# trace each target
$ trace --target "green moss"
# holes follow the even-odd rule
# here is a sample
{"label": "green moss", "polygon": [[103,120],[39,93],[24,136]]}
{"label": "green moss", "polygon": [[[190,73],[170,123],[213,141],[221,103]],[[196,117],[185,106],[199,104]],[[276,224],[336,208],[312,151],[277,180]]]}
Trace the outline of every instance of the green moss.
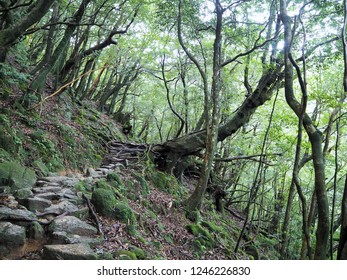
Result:
{"label": "green moss", "polygon": [[212,231],[216,233],[222,233],[224,231],[223,227],[219,226],[214,222],[213,221],[209,222],[205,221],[201,221],[201,226],[205,227],[206,228],[210,231]]}
{"label": "green moss", "polygon": [[118,189],[110,184],[110,183],[103,179],[99,180],[95,184],[97,188],[99,188],[112,191],[114,196],[118,198],[119,199],[124,200],[124,197],[120,190]]}
{"label": "green moss", "polygon": [[105,181],[107,180],[100,179],[102,180],[98,180],[95,185],[96,185],[97,188],[108,190],[111,190],[112,188],[108,182]]}
{"label": "green moss", "polygon": [[114,208],[117,202],[116,198],[111,190],[104,189],[102,188],[98,188],[93,191],[92,198],[92,202],[96,209],[98,213],[107,217],[114,217]]}
{"label": "green moss", "polygon": [[185,211],[185,215],[189,220],[193,222],[198,223],[201,221],[201,216],[200,212],[196,210],[197,211],[187,211],[189,210]]}
{"label": "green moss", "polygon": [[106,180],[109,182],[110,182],[111,185],[115,185],[116,187],[120,185],[124,185],[123,181],[120,177],[116,172],[111,173],[107,174]]}
{"label": "green moss", "polygon": [[176,179],[174,177],[159,171],[153,170],[153,171],[149,173],[148,178],[152,182],[154,187],[162,191],[172,194],[179,194],[180,192],[180,188],[178,184]]}
{"label": "green moss", "polygon": [[140,175],[136,173],[133,173],[132,175],[136,180],[137,181],[138,181],[141,187],[141,193],[143,196],[147,196],[150,192],[150,188],[146,180]]}
{"label": "green moss", "polygon": [[114,256],[110,253],[109,252],[105,252],[101,254],[98,258],[100,260],[114,260]]}
{"label": "green moss", "polygon": [[174,242],[173,235],[169,233],[168,234],[164,234],[163,237],[166,242],[170,244],[174,244]]}
{"label": "green moss", "polygon": [[88,193],[93,191],[93,187],[92,185],[88,183],[83,180],[80,181],[74,186],[76,190],[84,193]]}
{"label": "green moss", "polygon": [[126,223],[130,225],[134,225],[136,222],[136,218],[134,213],[130,207],[125,203],[121,202],[117,202],[114,207],[114,217],[120,221],[124,223]]}
{"label": "green moss", "polygon": [[121,260],[137,260],[137,257],[135,253],[127,250],[120,250],[115,252],[115,257],[117,257]]}
{"label": "green moss", "polygon": [[136,256],[138,260],[143,260],[147,259],[147,254],[143,249],[133,246],[131,246],[130,249],[130,251],[134,253]]}
{"label": "green moss", "polygon": [[198,240],[201,244],[207,248],[211,248],[214,247],[214,242],[215,242],[213,237],[208,230],[207,230],[200,225],[198,224],[190,224],[186,226],[186,229],[197,238],[195,239]]}
{"label": "green moss", "polygon": [[257,260],[259,260],[259,254],[258,250],[255,245],[249,245],[247,246],[246,246],[245,250],[248,255],[252,257],[252,259]]}
{"label": "green moss", "polygon": [[36,181],[36,175],[34,171],[19,164],[14,162],[3,162],[5,163],[0,163],[0,185],[7,185],[11,187],[13,191],[16,190],[24,188],[32,188],[34,185]]}

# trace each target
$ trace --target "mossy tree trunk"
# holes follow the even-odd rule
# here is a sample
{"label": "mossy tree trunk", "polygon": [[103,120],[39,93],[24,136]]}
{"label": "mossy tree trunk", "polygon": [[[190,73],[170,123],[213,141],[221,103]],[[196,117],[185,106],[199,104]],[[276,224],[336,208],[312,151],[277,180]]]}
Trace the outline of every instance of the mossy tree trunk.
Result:
{"label": "mossy tree trunk", "polygon": [[42,68],[37,74],[33,81],[32,81],[30,89],[34,92],[39,96],[40,96],[45,84],[46,79],[48,74],[52,72],[59,74],[62,67],[63,67],[65,60],[67,56],[67,52],[70,44],[70,40],[75,31],[77,26],[80,22],[88,5],[91,0],[83,0],[80,5],[78,9],[67,26],[65,30],[64,34],[62,38],[52,54],[47,60],[46,64]]}
{"label": "mossy tree trunk", "polygon": [[37,22],[41,20],[41,19],[48,11],[50,7],[55,0],[41,0],[37,1],[28,7],[28,11],[25,16],[21,20],[15,21],[6,28],[0,31],[0,62],[4,62],[6,58],[6,55],[10,46],[14,44],[19,37],[31,26]]}

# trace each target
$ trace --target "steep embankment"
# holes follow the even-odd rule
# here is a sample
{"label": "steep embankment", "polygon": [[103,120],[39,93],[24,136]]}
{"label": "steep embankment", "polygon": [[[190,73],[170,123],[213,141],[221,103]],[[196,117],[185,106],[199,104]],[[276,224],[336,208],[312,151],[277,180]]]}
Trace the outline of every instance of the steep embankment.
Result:
{"label": "steep embankment", "polygon": [[258,258],[259,253],[264,257],[266,248],[259,252],[250,239],[241,245],[248,249],[248,255],[241,250],[236,255],[233,251],[242,220],[236,220],[228,213],[216,213],[214,203],[207,199],[201,214],[196,214],[196,222],[186,220],[183,205],[195,183],[195,178],[185,177],[182,184],[172,177],[157,170],[151,161],[145,146],[128,143],[113,120],[101,114],[90,104],[77,104],[65,95],[58,99],[42,105],[40,112],[27,112],[19,104],[11,103],[11,98],[2,102],[0,113],[0,181],[0,258],[55,259],[234,259]]}

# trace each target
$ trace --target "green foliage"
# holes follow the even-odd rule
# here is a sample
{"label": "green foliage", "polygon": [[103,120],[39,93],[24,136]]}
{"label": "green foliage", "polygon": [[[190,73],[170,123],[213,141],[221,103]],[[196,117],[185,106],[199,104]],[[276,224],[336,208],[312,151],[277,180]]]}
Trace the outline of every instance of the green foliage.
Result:
{"label": "green foliage", "polygon": [[183,191],[177,181],[177,179],[172,176],[160,171],[155,170],[151,170],[150,172],[146,174],[148,179],[152,182],[154,187],[162,191],[180,196]]}
{"label": "green foliage", "polygon": [[144,260],[148,258],[146,257],[148,257],[146,252],[142,249],[134,246],[131,246],[129,250],[135,254],[137,259],[140,260]]}
{"label": "green foliage", "polygon": [[124,185],[123,181],[120,177],[116,172],[111,173],[107,174],[106,179],[111,184],[116,187]]}
{"label": "green foliage", "polygon": [[29,76],[31,75],[21,72],[19,72],[16,68],[4,63],[0,63],[0,79],[1,81],[11,85],[18,85],[20,86],[28,82]]}
{"label": "green foliage", "polygon": [[187,231],[194,235],[196,239],[195,238],[196,244],[197,244],[203,247],[200,247],[201,250],[203,248],[210,249],[214,247],[214,239],[210,232],[206,229],[201,226],[202,225],[196,224],[190,224],[186,226]]}
{"label": "green foliage", "polygon": [[116,256],[114,257],[117,257],[121,260],[137,260],[137,257],[135,253],[131,251],[125,250],[120,250],[116,251],[114,255]]}

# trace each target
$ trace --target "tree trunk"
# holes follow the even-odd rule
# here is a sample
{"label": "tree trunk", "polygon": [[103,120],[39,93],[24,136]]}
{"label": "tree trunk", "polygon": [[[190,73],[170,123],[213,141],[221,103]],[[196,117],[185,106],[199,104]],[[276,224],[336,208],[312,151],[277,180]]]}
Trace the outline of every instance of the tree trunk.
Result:
{"label": "tree trunk", "polygon": [[212,118],[207,122],[208,126],[206,132],[206,146],[203,164],[198,185],[191,196],[188,200],[187,207],[189,211],[199,210],[201,207],[204,195],[206,191],[211,171],[218,138],[218,128],[220,112],[220,103],[219,99],[221,84],[220,78],[221,64],[221,51],[222,29],[222,22],[223,10],[219,0],[215,0],[215,4],[216,14],[217,15],[215,37],[213,51],[213,72],[211,90],[211,103],[206,105],[212,105]]}
{"label": "tree trunk", "polygon": [[[250,96],[246,98],[242,105],[238,109],[232,117],[224,124],[219,126],[218,131],[218,141],[222,141],[236,132],[240,128],[248,122],[250,118],[257,108],[264,104],[266,101],[270,100],[275,90],[283,77],[280,72],[280,68],[268,68],[261,78],[256,88]],[[206,129],[196,131],[179,138],[167,141],[162,144],[155,145],[152,150],[159,153],[163,156],[163,161],[170,161],[170,157],[173,155],[181,157],[198,154],[201,150],[205,148],[206,138]],[[161,165],[165,167],[165,163]]]}
{"label": "tree trunk", "polygon": [[342,201],[341,210],[341,227],[339,244],[338,248],[337,259],[340,260],[347,260],[347,174],[346,177]]}
{"label": "tree trunk", "polygon": [[83,0],[78,9],[74,15],[72,19],[72,24],[69,24],[66,29],[63,37],[60,41],[58,45],[55,49],[52,55],[45,65],[37,75],[33,81],[31,85],[31,89],[40,95],[45,83],[47,76],[50,72],[55,71],[55,73],[60,73],[61,68],[62,68],[66,58],[71,36],[72,36],[75,30],[78,23],[80,22],[87,7],[87,6],[91,0]]}
{"label": "tree trunk", "polygon": [[293,88],[293,62],[290,58],[290,52],[292,40],[291,18],[287,15],[286,0],[281,0],[281,19],[284,25],[285,39],[284,53],[285,59],[285,94],[287,102],[296,115],[300,117],[303,113],[303,120],[304,127],[311,143],[313,162],[315,174],[315,191],[317,199],[318,213],[318,227],[316,233],[316,238],[315,259],[326,259],[327,248],[329,235],[329,208],[325,184],[325,170],[324,159],[322,149],[322,134],[314,125],[311,119],[307,114],[302,112],[303,110],[302,105],[295,99]]}
{"label": "tree trunk", "polygon": [[41,19],[47,12],[52,4],[56,0],[39,0],[34,4],[27,9],[31,11],[25,15],[25,17],[18,21],[14,24],[3,30],[0,30],[0,62],[5,62],[7,52],[9,47],[31,26],[35,23],[41,20]]}

